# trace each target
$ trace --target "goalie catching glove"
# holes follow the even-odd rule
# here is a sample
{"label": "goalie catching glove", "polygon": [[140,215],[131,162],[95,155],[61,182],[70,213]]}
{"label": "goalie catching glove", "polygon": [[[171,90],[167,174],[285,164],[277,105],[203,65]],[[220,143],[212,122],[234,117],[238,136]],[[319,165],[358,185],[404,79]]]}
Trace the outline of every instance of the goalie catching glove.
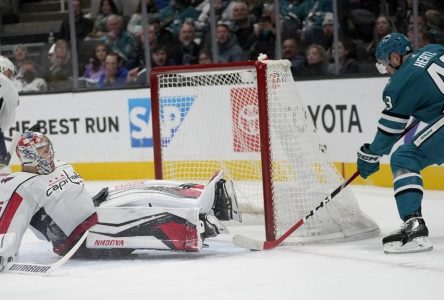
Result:
{"label": "goalie catching glove", "polygon": [[358,157],[357,162],[357,167],[361,177],[365,179],[369,176],[378,171],[379,169],[380,160],[381,156],[373,153],[370,149],[370,144],[366,143],[358,150],[357,157]]}

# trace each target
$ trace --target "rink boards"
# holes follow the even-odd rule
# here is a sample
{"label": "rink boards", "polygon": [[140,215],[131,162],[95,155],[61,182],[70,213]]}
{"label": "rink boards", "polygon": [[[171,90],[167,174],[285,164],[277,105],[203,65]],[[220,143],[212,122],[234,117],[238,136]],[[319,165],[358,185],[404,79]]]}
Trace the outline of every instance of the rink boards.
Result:
{"label": "rink boards", "polygon": [[[154,178],[153,149],[150,93],[148,88],[107,91],[98,91],[41,95],[22,95],[17,112],[16,126],[5,135],[12,135],[14,130],[23,130],[38,122],[53,141],[58,159],[72,163],[83,177],[90,180],[100,180]],[[356,149],[365,142],[371,142],[376,131],[377,121],[383,108],[381,93],[389,78],[345,79],[308,81],[295,82],[301,98],[307,106],[307,112],[317,128],[321,140],[325,145],[330,157],[344,176],[350,176],[356,169]],[[187,132],[175,129],[175,138],[192,137],[191,131],[198,126],[206,126],[200,123],[198,118],[188,118],[189,112],[175,118],[164,120],[171,129],[187,128]],[[433,166],[423,172],[425,188],[436,189],[444,189],[444,167]],[[392,186],[392,177],[388,165],[388,158],[383,158],[381,171],[367,180],[357,179],[356,183]],[[190,94],[178,97],[176,103],[167,108],[173,111],[179,107],[183,101],[193,102],[189,106],[190,111],[201,101],[211,101],[207,99],[193,98],[192,91]],[[233,141],[227,140],[225,148],[220,150],[232,154],[233,161],[240,158],[234,150]],[[12,162],[14,171],[18,169],[17,161],[15,157]],[[202,164],[207,163],[202,157]],[[231,117],[218,115],[214,117]]]}

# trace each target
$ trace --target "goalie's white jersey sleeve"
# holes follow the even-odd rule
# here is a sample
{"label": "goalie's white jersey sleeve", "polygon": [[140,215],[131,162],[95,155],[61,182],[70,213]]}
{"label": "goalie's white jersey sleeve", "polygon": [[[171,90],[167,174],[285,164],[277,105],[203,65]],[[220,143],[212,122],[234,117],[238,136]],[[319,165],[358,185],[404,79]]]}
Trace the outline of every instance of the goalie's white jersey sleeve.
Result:
{"label": "goalie's white jersey sleeve", "polygon": [[[17,256],[22,237],[28,226],[31,219],[38,207],[37,202],[33,200],[32,196],[25,188],[24,190],[22,185],[37,175],[28,173],[17,173],[12,176],[0,176],[0,238],[3,242],[0,245],[0,257],[3,259],[13,259]],[[8,243],[4,242],[8,236],[15,238],[11,239],[10,238]]]}
{"label": "goalie's white jersey sleeve", "polygon": [[13,124],[15,120],[15,114],[16,116],[15,110],[19,103],[19,96],[17,90],[11,81],[7,77],[0,73],[0,128],[4,131],[8,130]]}

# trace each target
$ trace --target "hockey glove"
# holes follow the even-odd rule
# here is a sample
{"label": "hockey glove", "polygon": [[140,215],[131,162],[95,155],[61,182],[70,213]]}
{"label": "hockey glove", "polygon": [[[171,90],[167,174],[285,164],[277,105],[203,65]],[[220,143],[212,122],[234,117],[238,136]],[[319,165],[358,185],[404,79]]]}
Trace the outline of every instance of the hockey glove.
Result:
{"label": "hockey glove", "polygon": [[381,156],[378,155],[371,152],[369,148],[369,143],[365,143],[358,151],[357,156],[358,157],[357,162],[357,167],[361,177],[365,179],[369,176],[378,171],[379,169],[379,163]]}
{"label": "hockey glove", "polygon": [[17,239],[17,235],[14,233],[8,233],[4,234],[0,234],[0,273],[6,267],[8,263],[13,262],[15,259],[17,254],[16,243]]}

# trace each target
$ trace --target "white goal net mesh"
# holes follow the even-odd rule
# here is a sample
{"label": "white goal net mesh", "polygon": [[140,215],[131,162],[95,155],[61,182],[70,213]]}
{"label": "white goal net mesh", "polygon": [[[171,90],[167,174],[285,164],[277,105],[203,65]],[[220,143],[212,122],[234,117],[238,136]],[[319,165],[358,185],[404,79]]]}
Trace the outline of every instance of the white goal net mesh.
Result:
{"label": "white goal net mesh", "polygon": [[[202,180],[210,178],[216,169],[226,170],[226,177],[234,181],[241,210],[247,223],[263,222],[264,203],[263,184],[269,184],[272,192],[272,198],[268,199],[271,209],[268,213],[277,238],[314,208],[343,181],[335,167],[328,159],[325,148],[321,146],[312,122],[307,116],[307,111],[299,96],[291,75],[288,61],[266,61],[266,85],[258,84],[258,74],[254,65],[214,70],[198,69],[157,74],[159,98],[162,171],[164,179],[185,180]],[[378,233],[378,226],[361,211],[353,194],[346,188],[294,233],[292,241],[301,242],[368,237]],[[268,134],[260,138],[258,89],[266,92],[268,115]],[[264,182],[261,153],[264,142],[269,144],[271,183]]]}

